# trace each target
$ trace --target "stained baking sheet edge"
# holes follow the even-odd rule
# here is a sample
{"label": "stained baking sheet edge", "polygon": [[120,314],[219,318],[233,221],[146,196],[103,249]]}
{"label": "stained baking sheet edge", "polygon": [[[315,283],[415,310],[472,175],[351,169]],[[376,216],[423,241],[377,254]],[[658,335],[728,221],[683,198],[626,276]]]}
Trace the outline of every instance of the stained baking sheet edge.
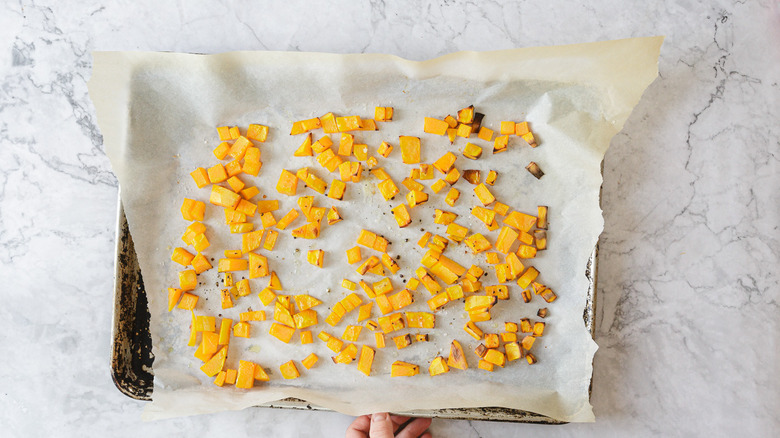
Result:
{"label": "stained baking sheet edge", "polygon": [[[120,197],[118,201],[118,214],[116,232],[116,243],[114,301],[111,358],[111,373],[114,383],[121,392],[134,399],[148,401],[152,399],[153,381],[152,365],[153,360],[151,335],[149,331],[149,314],[143,280]],[[564,424],[554,419],[530,412],[498,407],[484,407],[480,408],[444,409],[399,412],[395,414],[423,417],[550,424]],[[585,274],[589,284],[583,318],[586,326],[593,337],[595,333],[594,321],[596,296],[598,243],[587,263]],[[286,399],[258,406],[263,407],[306,410],[329,410],[298,399]]]}

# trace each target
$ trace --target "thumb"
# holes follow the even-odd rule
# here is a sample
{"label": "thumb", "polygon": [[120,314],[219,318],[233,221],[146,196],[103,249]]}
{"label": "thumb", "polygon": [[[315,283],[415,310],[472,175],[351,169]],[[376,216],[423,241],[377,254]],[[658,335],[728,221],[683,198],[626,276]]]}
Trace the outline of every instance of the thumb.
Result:
{"label": "thumb", "polygon": [[393,438],[393,424],[388,413],[374,413],[371,418],[371,422],[369,434],[369,438]]}

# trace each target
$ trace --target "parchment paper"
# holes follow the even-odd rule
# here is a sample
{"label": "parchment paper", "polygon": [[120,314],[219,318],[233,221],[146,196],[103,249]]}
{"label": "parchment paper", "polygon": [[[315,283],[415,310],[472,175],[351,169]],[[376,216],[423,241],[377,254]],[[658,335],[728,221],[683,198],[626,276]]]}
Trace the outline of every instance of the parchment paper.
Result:
{"label": "parchment paper", "polygon": [[[153,419],[243,408],[292,396],[354,416],[377,411],[496,406],[526,410],[571,422],[594,421],[588,393],[596,347],[582,320],[588,283],[583,272],[603,226],[599,205],[600,165],[611,138],[619,131],[646,87],[656,78],[661,36],[566,46],[452,54],[424,62],[413,62],[386,55],[344,55],[309,53],[239,52],[211,55],[128,52],[96,52],[90,88],[107,152],[121,186],[121,194],[148,294],[155,359],[153,400],[143,418]],[[334,365],[323,342],[301,346],[297,337],[287,346],[268,334],[273,308],[265,308],[269,321],[252,323],[251,339],[232,338],[226,367],[237,368],[239,359],[252,360],[266,368],[272,380],[249,391],[217,387],[200,371],[193,347],[187,347],[189,311],[166,312],[167,287],[177,285],[178,266],[169,260],[187,224],[178,211],[184,196],[208,202],[206,221],[211,247],[205,251],[215,268],[199,276],[197,314],[221,315],[237,321],[240,311],[264,309],[256,294],[267,284],[267,278],[251,280],[253,295],[238,299],[234,308],[221,310],[216,263],[224,249],[240,248],[240,235],[228,234],[221,208],[208,205],[209,188],[197,189],[188,173],[199,166],[208,167],[217,162],[211,151],[218,143],[215,126],[259,123],[271,127],[267,143],[258,143],[264,164],[258,178],[240,176],[246,183],[260,187],[261,196],[282,201],[276,219],[295,206],[295,200],[273,190],[281,170],[307,166],[329,183],[333,178],[310,157],[291,157],[304,136],[289,136],[291,122],[328,113],[372,118],[374,106],[394,106],[396,115],[376,132],[355,132],[357,143],[365,143],[401,189],[401,194],[388,203],[376,191],[377,178],[365,174],[362,183],[349,186],[344,201],[334,201],[299,185],[298,194],[315,195],[316,206],[336,205],[345,221],[324,228],[318,240],[293,239],[288,232],[305,221],[301,218],[281,234],[274,252],[260,250],[280,277],[286,294],[308,293],[325,301],[317,309],[321,323],[310,329],[340,336],[347,324],[356,324],[357,311],[347,315],[335,329],[323,322],[333,304],[350,292],[340,286],[341,278],[361,279],[344,257],[362,227],[384,235],[392,242],[388,252],[400,258],[401,272],[392,279],[396,291],[401,289],[417,267],[424,251],[415,244],[424,229],[445,236],[445,227],[432,222],[433,208],[442,206],[446,190],[432,195],[427,205],[412,209],[413,225],[399,230],[390,211],[408,191],[400,184],[413,166],[401,164],[397,135],[413,135],[422,138],[422,162],[431,163],[450,149],[458,155],[457,168],[500,172],[492,193],[514,209],[535,215],[537,205],[549,205],[549,248],[529,263],[541,271],[539,280],[557,292],[559,299],[548,306],[538,295],[527,305],[519,297],[520,287],[510,282],[511,299],[495,305],[492,320],[479,324],[486,333],[503,331],[503,321],[535,320],[538,307],[550,308],[545,334],[533,348],[539,363],[529,367],[522,359],[492,373],[477,369],[476,342],[461,329],[467,320],[461,300],[438,312],[435,330],[404,329],[397,334],[429,332],[432,340],[397,351],[388,336],[389,347],[377,350],[371,378],[357,371],[356,365]],[[508,152],[492,155],[492,144],[472,137],[469,141],[486,148],[482,158],[472,162],[459,154],[466,142],[422,133],[423,116],[443,117],[471,104],[485,115],[483,125],[498,131],[500,120],[529,121],[540,146],[532,150],[518,137],[511,138]],[[452,338],[462,342],[471,368],[435,377],[427,376],[428,363],[437,355],[447,356]],[[461,179],[455,186],[461,191],[456,222],[495,241],[498,231],[490,232],[467,210],[478,202],[469,183]],[[474,257],[464,244],[450,246],[444,254],[467,267],[475,263],[487,270],[483,285],[497,284],[495,274],[482,255]],[[411,378],[390,378],[390,362],[402,360],[420,365],[421,374]],[[295,380],[282,380],[278,366],[294,358],[303,376]],[[325,249],[325,269],[315,269],[304,260],[308,249]],[[427,311],[428,292],[421,285],[408,311]],[[539,181],[523,168],[533,159],[546,173]],[[311,371],[298,363],[313,350],[321,359]],[[387,160],[375,153],[381,140],[396,146]],[[365,328],[357,344],[374,346],[373,334]]]}

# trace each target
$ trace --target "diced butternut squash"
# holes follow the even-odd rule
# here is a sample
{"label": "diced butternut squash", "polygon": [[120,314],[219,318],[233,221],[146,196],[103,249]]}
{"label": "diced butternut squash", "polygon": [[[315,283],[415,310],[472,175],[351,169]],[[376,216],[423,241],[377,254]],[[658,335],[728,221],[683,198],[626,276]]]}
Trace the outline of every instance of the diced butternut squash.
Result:
{"label": "diced butternut squash", "polygon": [[447,130],[450,126],[446,121],[433,118],[429,117],[425,117],[424,120],[423,132],[439,135],[446,135]]}
{"label": "diced butternut squash", "polygon": [[399,141],[402,157],[402,162],[405,164],[416,164],[420,162],[421,154],[421,146],[419,137],[405,136],[400,136]]}
{"label": "diced butternut squash", "polygon": [[419,367],[420,366],[400,361],[396,361],[391,364],[391,377],[405,376],[408,377],[413,376],[419,374]]}
{"label": "diced butternut squash", "polygon": [[300,377],[300,374],[294,362],[291,360],[280,366],[280,371],[282,375],[285,379],[294,379]]}
{"label": "diced butternut squash", "polygon": [[295,331],[295,329],[286,325],[273,322],[268,333],[285,343],[289,343]]}
{"label": "diced butternut squash", "polygon": [[317,355],[313,353],[310,353],[306,358],[301,361],[302,365],[307,369],[311,369],[316,363],[319,359]]}
{"label": "diced butternut squash", "polygon": [[252,388],[254,383],[255,368],[255,364],[249,361],[239,360],[239,366],[235,384],[236,388],[248,389]]}

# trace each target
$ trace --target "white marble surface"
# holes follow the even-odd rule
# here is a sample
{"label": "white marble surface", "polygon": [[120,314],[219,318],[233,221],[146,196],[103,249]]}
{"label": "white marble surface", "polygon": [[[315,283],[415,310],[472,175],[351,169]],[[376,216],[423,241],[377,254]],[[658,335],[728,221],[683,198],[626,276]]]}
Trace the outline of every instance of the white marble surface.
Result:
{"label": "white marble surface", "polygon": [[776,436],[780,427],[780,321],[778,273],[780,206],[780,4],[777,0],[579,1],[302,2],[270,4],[248,1],[0,1],[0,321],[4,322],[0,345],[0,436],[166,436],[188,432],[204,436],[342,436],[350,418],[339,414],[256,409],[143,424],[139,418],[143,403],[126,398],[114,388],[109,372],[116,182],[104,153],[86,88],[93,50],[155,50],[211,53],[238,49],[389,53],[419,60],[459,50],[484,50],[665,34],[658,81],[651,85],[622,132],[614,140],[605,160],[603,199],[605,227],[601,242],[595,365],[592,400],[598,422],[551,427],[495,423],[435,420],[431,429],[437,437],[618,436]]}

